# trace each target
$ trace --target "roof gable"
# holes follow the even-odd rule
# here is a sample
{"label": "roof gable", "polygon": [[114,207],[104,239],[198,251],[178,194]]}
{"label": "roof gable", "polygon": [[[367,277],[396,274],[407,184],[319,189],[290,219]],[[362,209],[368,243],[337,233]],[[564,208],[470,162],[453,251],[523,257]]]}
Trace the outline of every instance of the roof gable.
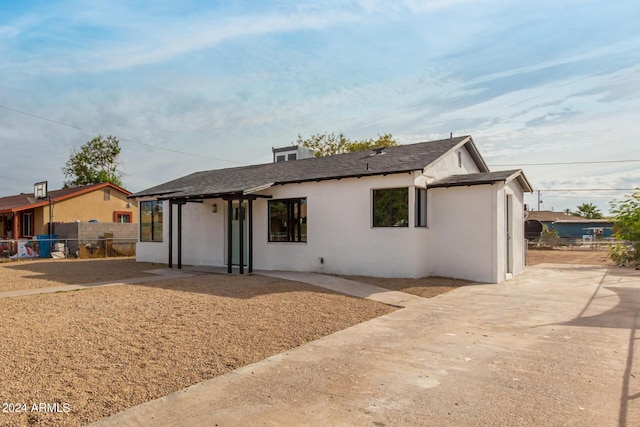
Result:
{"label": "roof gable", "polygon": [[[49,204],[48,199],[36,199],[34,193],[23,193],[17,195],[9,196],[0,198],[0,212],[15,212],[23,210],[31,209]],[[67,188],[49,191],[48,194],[54,203],[61,201],[107,187],[113,188],[127,195],[131,195],[131,192],[123,188],[111,183],[100,183],[83,186]]]}
{"label": "roof gable", "polygon": [[385,148],[379,154],[377,150],[368,150],[330,156],[317,157],[286,162],[281,162],[197,172],[136,193],[129,197],[161,196],[159,198],[212,197],[225,194],[247,194],[272,185],[378,175],[407,172],[422,170],[427,166],[437,161],[451,151],[466,145],[479,169],[489,171],[469,136],[440,140]]}
{"label": "roof gable", "polygon": [[521,169],[516,170],[510,170],[494,172],[485,172],[453,175],[433,182],[428,184],[428,188],[443,188],[461,186],[466,186],[490,184],[501,181],[507,183],[513,180],[517,181],[524,192],[532,192],[533,190]]}

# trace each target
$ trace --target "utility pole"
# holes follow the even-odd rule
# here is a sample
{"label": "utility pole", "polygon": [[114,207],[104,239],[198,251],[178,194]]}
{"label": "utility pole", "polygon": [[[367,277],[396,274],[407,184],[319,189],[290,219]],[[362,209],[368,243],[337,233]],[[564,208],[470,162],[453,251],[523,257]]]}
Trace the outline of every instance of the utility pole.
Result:
{"label": "utility pole", "polygon": [[540,211],[541,204],[543,203],[541,199],[541,190],[537,190],[538,197],[537,200],[537,210]]}

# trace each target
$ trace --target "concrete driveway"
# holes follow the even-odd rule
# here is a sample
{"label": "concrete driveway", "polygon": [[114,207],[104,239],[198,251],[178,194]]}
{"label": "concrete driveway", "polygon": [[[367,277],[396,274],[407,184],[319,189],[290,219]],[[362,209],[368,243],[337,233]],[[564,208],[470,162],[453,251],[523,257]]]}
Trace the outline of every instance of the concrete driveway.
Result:
{"label": "concrete driveway", "polygon": [[[528,268],[525,273],[502,285],[470,285],[432,299],[406,298],[405,308],[189,388],[129,410],[96,423],[101,426],[124,425],[183,426],[309,425],[360,426],[488,425],[495,426],[629,426],[640,425],[640,376],[637,350],[640,303],[640,274],[634,270],[548,264]],[[370,291],[380,299],[379,288]],[[313,281],[313,275],[306,275],[306,281]]]}

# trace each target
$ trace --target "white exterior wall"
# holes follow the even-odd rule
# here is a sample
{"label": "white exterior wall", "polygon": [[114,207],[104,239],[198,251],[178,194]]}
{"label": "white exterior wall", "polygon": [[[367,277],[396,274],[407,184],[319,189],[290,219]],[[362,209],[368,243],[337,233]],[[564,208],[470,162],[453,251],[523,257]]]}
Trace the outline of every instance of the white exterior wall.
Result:
{"label": "white exterior wall", "polygon": [[[492,184],[430,189],[429,194],[430,219],[429,225],[433,230],[429,243],[430,262],[431,270],[428,274],[491,283],[498,283],[524,271],[524,215],[523,192],[515,180],[505,185],[501,182]],[[511,262],[512,273],[507,273],[506,195],[512,196],[512,227],[511,242],[513,249]]]}
{"label": "white exterior wall", "polygon": [[[453,175],[480,172],[477,166],[464,146],[460,148],[452,151],[444,156],[438,161],[433,163],[424,169],[424,174],[428,182],[430,182],[444,178]],[[457,152],[462,152],[462,164],[460,168],[458,165],[458,157]]]}
{"label": "white exterior wall", "polygon": [[[188,203],[182,206],[182,221],[183,225],[182,242],[182,262],[191,265],[225,265],[225,236],[226,202],[220,199],[209,199],[199,203]],[[174,206],[173,242],[174,246],[173,254],[174,262],[177,262],[177,206]],[[217,213],[212,213],[212,204],[217,204]],[[168,212],[164,216],[168,221]],[[167,221],[165,227],[169,227]]]}
{"label": "white exterior wall", "polygon": [[458,278],[482,282],[494,282],[496,275],[494,267],[495,249],[494,237],[495,233],[495,215],[496,211],[494,201],[495,185],[477,185],[473,186],[437,188],[428,190],[429,216],[429,227],[433,231],[429,240],[430,268],[429,275]]}
{"label": "white exterior wall", "polygon": [[[396,174],[385,176],[343,179],[338,181],[327,181],[276,186],[263,192],[273,196],[273,200],[302,197],[307,197],[307,243],[268,242],[267,200],[259,199],[254,203],[254,269],[275,269],[389,277],[418,277],[418,256],[426,250],[426,230],[413,229],[413,209],[409,209],[409,227],[396,227],[374,228],[372,224],[372,189],[410,187],[410,207],[413,206],[413,174]],[[322,257],[325,263],[319,262]]]}

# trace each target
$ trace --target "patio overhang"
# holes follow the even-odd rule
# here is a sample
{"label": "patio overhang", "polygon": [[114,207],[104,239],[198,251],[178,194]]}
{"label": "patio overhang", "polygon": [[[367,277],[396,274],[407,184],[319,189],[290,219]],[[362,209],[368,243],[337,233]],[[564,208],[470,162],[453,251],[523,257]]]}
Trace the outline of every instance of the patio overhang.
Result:
{"label": "patio overhang", "polygon": [[[177,268],[182,269],[182,237],[183,226],[182,207],[188,203],[202,203],[206,200],[215,199],[221,199],[227,202],[227,271],[230,275],[233,271],[233,257],[234,249],[239,250],[239,259],[238,266],[239,274],[244,274],[245,267],[244,252],[244,222],[247,221],[247,267],[248,273],[252,273],[253,269],[253,202],[259,198],[270,199],[272,195],[253,194],[269,188],[274,184],[267,185],[235,192],[200,194],[165,194],[157,199],[169,201],[169,216],[168,267],[173,269],[173,252],[174,244],[173,239],[174,211],[173,206],[177,205]],[[239,230],[238,248],[234,248],[234,241],[232,233],[233,225],[233,205],[235,201],[239,204],[238,214]],[[245,215],[243,205],[246,200],[248,210]]]}

